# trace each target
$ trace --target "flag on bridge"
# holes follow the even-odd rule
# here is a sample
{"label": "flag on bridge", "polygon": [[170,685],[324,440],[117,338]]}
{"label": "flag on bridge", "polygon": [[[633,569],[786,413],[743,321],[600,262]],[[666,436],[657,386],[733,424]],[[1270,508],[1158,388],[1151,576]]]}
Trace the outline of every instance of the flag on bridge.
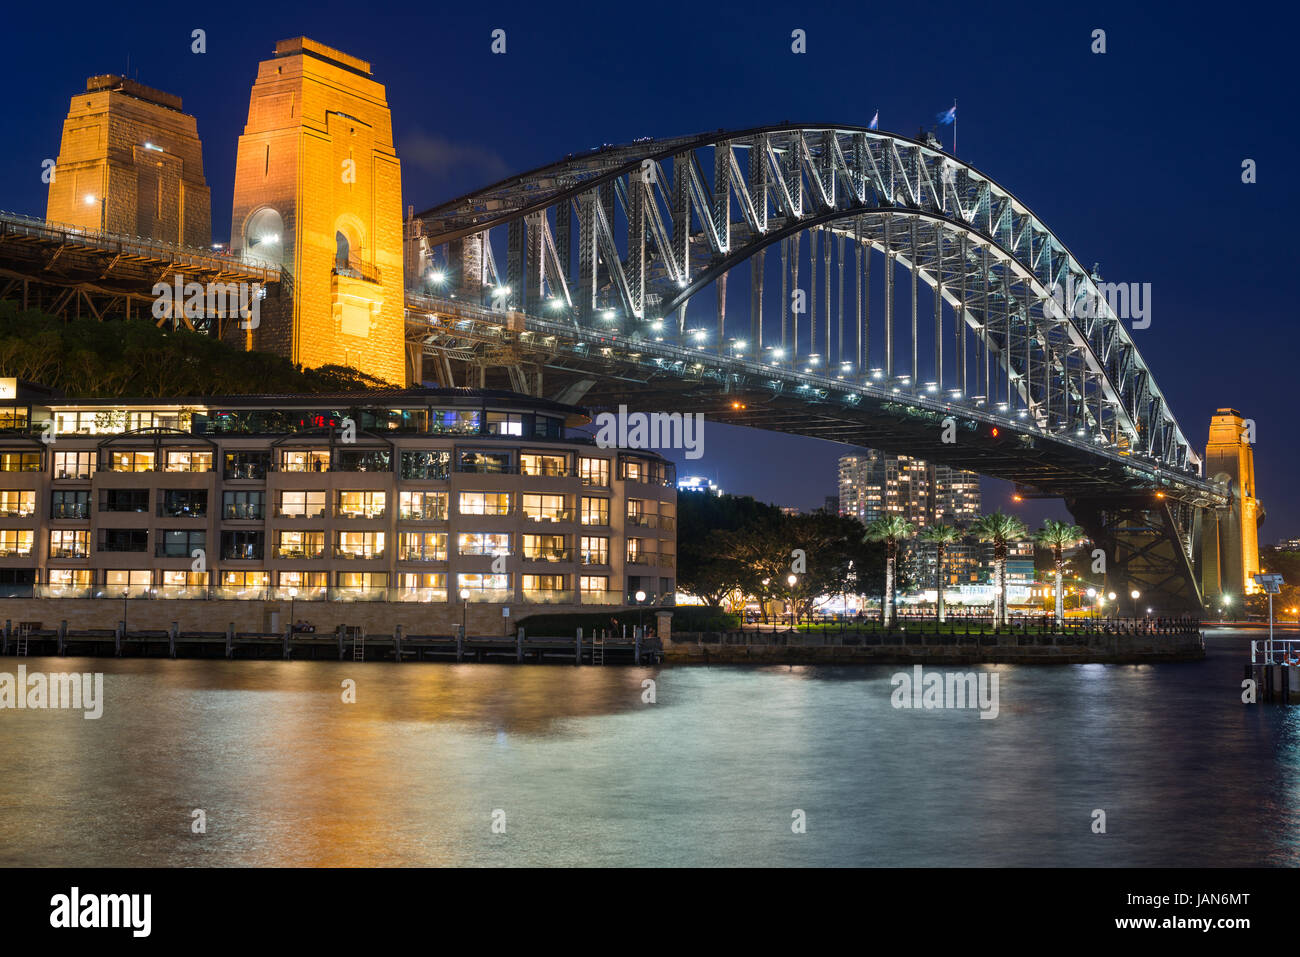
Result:
{"label": "flag on bridge", "polygon": [[878,129],[879,111],[877,110],[873,116],[869,124],[868,128],[872,130]]}
{"label": "flag on bridge", "polygon": [[955,122],[956,108],[955,100],[953,106],[947,110],[937,115],[938,122],[943,125],[948,125]]}

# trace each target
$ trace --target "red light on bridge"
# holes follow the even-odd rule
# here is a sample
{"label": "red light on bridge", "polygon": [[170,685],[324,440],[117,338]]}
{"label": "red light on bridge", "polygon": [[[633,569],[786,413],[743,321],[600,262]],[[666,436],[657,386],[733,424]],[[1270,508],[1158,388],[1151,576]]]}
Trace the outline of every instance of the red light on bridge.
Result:
{"label": "red light on bridge", "polygon": [[995,438],[999,436],[999,430],[997,427],[993,427],[991,431],[991,435]]}

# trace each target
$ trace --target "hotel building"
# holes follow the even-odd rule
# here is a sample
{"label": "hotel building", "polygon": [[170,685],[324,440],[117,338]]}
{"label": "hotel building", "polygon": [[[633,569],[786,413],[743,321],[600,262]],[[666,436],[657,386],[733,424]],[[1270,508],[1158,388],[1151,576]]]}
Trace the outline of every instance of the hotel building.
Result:
{"label": "hotel building", "polygon": [[[410,630],[459,624],[463,614],[478,620],[522,617],[529,605],[561,606],[573,610],[630,605],[644,591],[646,604],[671,602],[675,584],[675,466],[654,452],[599,448],[572,428],[590,421],[583,409],[507,393],[453,389],[418,389],[330,395],[238,396],[197,399],[68,399],[13,379],[0,382],[0,595],[33,599],[31,612],[6,604],[7,617],[60,618],[74,600],[156,599],[162,616],[178,619],[180,606],[232,602],[260,609],[238,615],[253,627],[287,619],[289,600],[300,603],[296,615],[346,621],[363,613],[338,607],[359,602],[376,603],[363,617],[381,627],[381,603]],[[100,608],[106,628],[121,616]],[[210,627],[224,627],[229,608]]]}

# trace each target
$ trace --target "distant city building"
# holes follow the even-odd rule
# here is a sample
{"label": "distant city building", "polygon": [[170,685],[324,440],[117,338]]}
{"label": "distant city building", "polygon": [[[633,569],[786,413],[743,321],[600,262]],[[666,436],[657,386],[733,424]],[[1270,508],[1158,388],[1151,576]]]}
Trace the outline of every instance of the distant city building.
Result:
{"label": "distant city building", "polygon": [[919,528],[941,523],[965,526],[978,518],[981,506],[979,476],[975,473],[932,464],[909,456],[891,456],[874,449],[842,456],[839,460],[839,483],[838,514],[856,517],[865,524],[885,515],[899,515]]}
{"label": "distant city building", "polygon": [[1284,551],[1300,551],[1300,539],[1292,539],[1279,542],[1277,546],[1278,549]]}
{"label": "distant city building", "polygon": [[723,490],[710,480],[700,476],[683,476],[678,480],[677,487],[679,492],[695,492],[719,495],[723,494]]}
{"label": "distant city building", "polygon": [[793,506],[779,506],[782,513],[786,515],[798,515],[802,514],[800,508]]}
{"label": "distant city building", "polygon": [[823,510],[829,514],[836,515],[840,514],[840,501],[838,496],[826,496],[824,503]]}

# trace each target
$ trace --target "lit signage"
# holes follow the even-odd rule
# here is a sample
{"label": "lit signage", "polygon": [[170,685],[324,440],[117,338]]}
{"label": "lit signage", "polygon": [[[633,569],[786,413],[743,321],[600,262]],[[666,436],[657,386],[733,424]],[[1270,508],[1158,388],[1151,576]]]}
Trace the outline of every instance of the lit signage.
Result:
{"label": "lit signage", "polygon": [[0,400],[13,400],[17,398],[17,378],[0,378]]}

